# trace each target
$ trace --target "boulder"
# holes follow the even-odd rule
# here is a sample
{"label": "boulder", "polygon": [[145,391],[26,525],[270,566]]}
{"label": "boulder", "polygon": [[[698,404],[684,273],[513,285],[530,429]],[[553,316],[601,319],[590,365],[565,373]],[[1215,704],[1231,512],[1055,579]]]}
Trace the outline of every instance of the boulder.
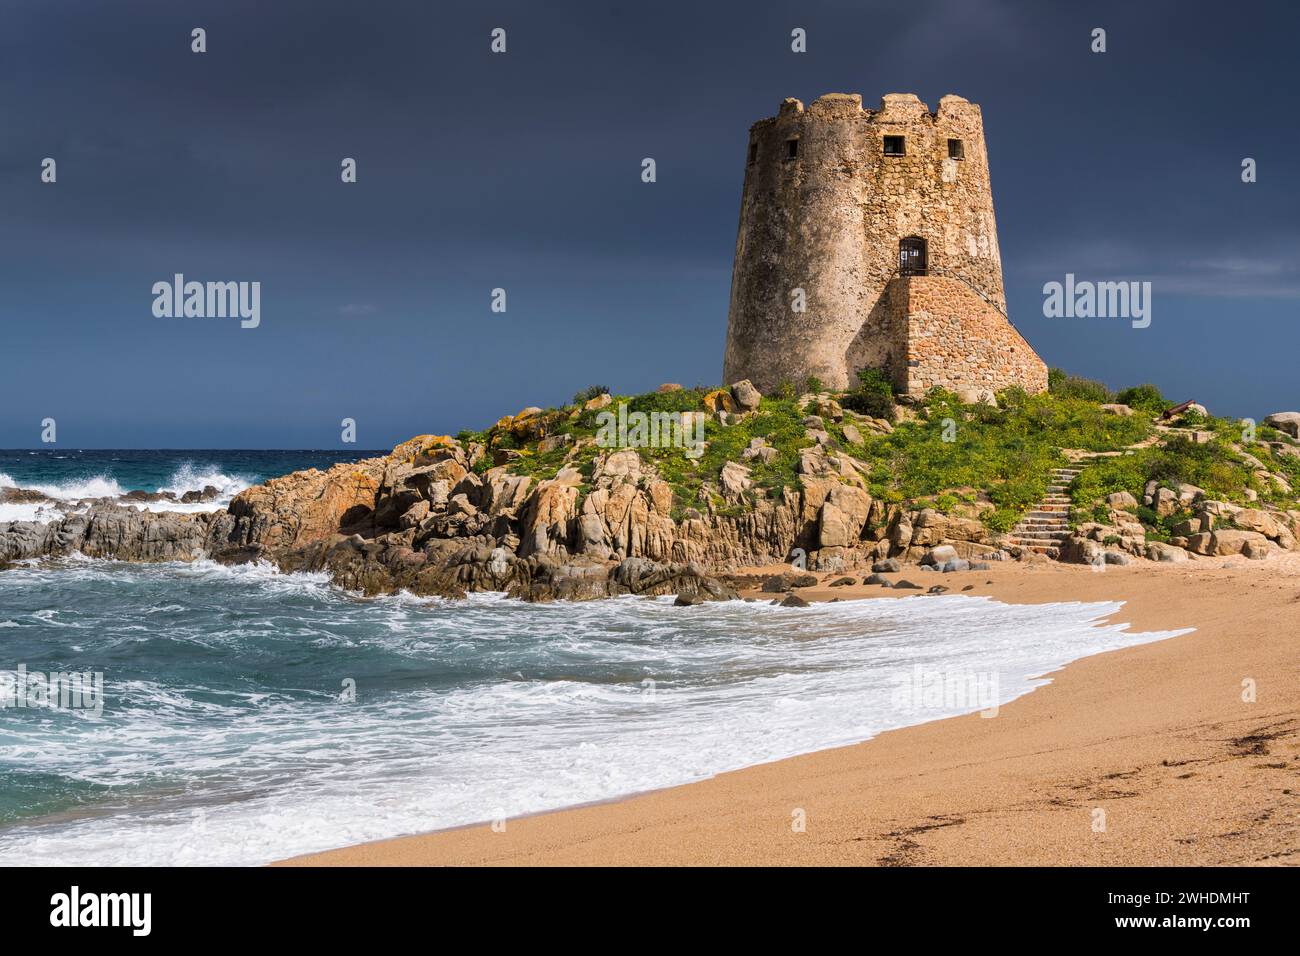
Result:
{"label": "boulder", "polygon": [[893,587],[891,580],[879,573],[874,573],[864,578],[862,583],[865,585],[877,585],[885,587]]}
{"label": "boulder", "polygon": [[738,408],[742,411],[753,411],[758,409],[762,396],[759,391],[748,379],[735,383],[731,387],[731,394]]}
{"label": "boulder", "polygon": [[1113,493],[1107,496],[1106,501],[1108,506],[1113,509],[1130,512],[1135,510],[1138,505],[1136,498],[1130,492],[1121,490]]}
{"label": "boulder", "polygon": [[737,412],[739,408],[729,390],[723,389],[717,389],[706,394],[702,400],[705,408],[712,412],[731,413]]}
{"label": "boulder", "polygon": [[921,590],[922,586],[906,579],[901,579],[892,586],[896,589],[904,589]]}
{"label": "boulder", "polygon": [[1275,412],[1263,418],[1263,424],[1270,426],[1294,438],[1300,438],[1300,412],[1291,411],[1287,412]]}
{"label": "boulder", "polygon": [[763,582],[761,590],[766,593],[782,593],[796,588],[811,587],[819,584],[816,576],[811,574],[798,572],[784,572],[770,577]]}
{"label": "boulder", "polygon": [[1060,546],[1060,559],[1064,562],[1096,565],[1104,561],[1102,545],[1094,540],[1076,535],[1064,540]]}
{"label": "boulder", "polygon": [[895,573],[901,570],[901,564],[897,559],[889,558],[872,563],[872,571],[878,573],[882,573],[886,572]]}
{"label": "boulder", "polygon": [[855,585],[857,582],[855,578],[846,576],[838,578],[829,584],[830,587],[839,587]]}
{"label": "boulder", "polygon": [[1109,403],[1100,405],[1100,408],[1103,412],[1123,417],[1129,417],[1134,414],[1134,410],[1129,406],[1125,404],[1115,403]]}
{"label": "boulder", "polygon": [[1158,488],[1154,495],[1154,507],[1158,515],[1164,517],[1172,514],[1178,509],[1178,499],[1176,494],[1172,490],[1165,488]]}
{"label": "boulder", "polygon": [[1153,541],[1146,544],[1145,549],[1145,557],[1149,560],[1167,563],[1182,563],[1188,561],[1188,553],[1182,548],[1166,543]]}
{"label": "boulder", "polygon": [[1259,532],[1234,529],[1219,529],[1211,532],[1203,532],[1189,538],[1187,549],[1195,553],[1216,556],[1224,556],[1242,554],[1248,542],[1256,542],[1267,548],[1267,538]]}
{"label": "boulder", "polygon": [[810,606],[808,601],[794,594],[790,594],[780,601],[779,606],[784,607],[806,608]]}
{"label": "boulder", "polygon": [[1233,523],[1239,528],[1246,530],[1258,532],[1271,539],[1276,539],[1283,533],[1283,526],[1270,514],[1258,509],[1240,509],[1232,518]]}
{"label": "boulder", "polygon": [[919,563],[924,566],[941,566],[950,561],[958,560],[959,556],[954,548],[950,545],[939,545],[926,552]]}
{"label": "boulder", "polygon": [[1268,557],[1270,550],[1267,542],[1263,542],[1251,540],[1245,543],[1241,553],[1247,558],[1253,560],[1263,560]]}

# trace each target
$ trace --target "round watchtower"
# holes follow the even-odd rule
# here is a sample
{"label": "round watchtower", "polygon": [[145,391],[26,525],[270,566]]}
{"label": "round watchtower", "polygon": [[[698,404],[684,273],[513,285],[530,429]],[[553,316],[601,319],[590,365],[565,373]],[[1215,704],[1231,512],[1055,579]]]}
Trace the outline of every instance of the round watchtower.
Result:
{"label": "round watchtower", "polygon": [[850,387],[863,367],[883,368],[905,389],[910,352],[905,288],[895,290],[897,278],[918,275],[946,277],[1004,317],[1006,306],[980,107],[954,94],[943,97],[935,114],[914,94],[887,94],[876,111],[863,109],[860,94],[824,94],[806,108],[799,100],[785,99],[776,117],[758,121],[750,131],[730,302],[724,381],[749,379],[766,392],[787,381],[799,388],[812,375],[833,389]]}

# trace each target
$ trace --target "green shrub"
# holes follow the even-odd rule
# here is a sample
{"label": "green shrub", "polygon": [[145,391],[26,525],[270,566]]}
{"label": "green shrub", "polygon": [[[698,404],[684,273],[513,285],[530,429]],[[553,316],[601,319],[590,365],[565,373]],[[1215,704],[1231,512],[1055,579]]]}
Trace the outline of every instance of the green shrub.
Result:
{"label": "green shrub", "polygon": [[1058,368],[1051,368],[1048,374],[1048,383],[1049,393],[1056,397],[1081,399],[1099,404],[1110,403],[1114,398],[1109,388],[1101,382],[1077,376],[1070,375]]}
{"label": "green shrub", "polygon": [[691,389],[680,389],[664,392],[652,392],[632,397],[628,402],[628,412],[643,412],[650,414],[657,412],[676,413],[703,410],[703,393],[698,389]]}
{"label": "green shrub", "polygon": [[611,391],[609,387],[605,385],[591,385],[573,395],[572,404],[577,405],[581,405],[590,400],[598,397]]}
{"label": "green shrub", "polygon": [[878,418],[893,422],[896,418],[893,385],[879,369],[863,369],[858,372],[859,383],[856,388],[843,396],[840,403],[843,408],[873,418]]}
{"label": "green shrub", "polygon": [[1136,409],[1140,409],[1155,414],[1162,412],[1171,405],[1163,396],[1156,385],[1148,383],[1124,389],[1118,394],[1116,401]]}
{"label": "green shrub", "polygon": [[805,380],[804,391],[808,393],[812,393],[816,394],[824,391],[825,387],[821,379],[815,376],[810,376]]}

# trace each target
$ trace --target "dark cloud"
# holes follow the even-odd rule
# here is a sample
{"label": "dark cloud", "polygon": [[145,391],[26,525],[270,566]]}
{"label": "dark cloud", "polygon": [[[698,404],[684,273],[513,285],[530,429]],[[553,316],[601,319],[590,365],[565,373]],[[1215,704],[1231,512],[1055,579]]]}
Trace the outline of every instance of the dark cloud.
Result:
{"label": "dark cloud", "polygon": [[[1110,3],[1081,5],[1000,2],[596,3],[172,2],[7,4],[0,36],[0,300],[5,374],[0,379],[0,445],[35,445],[41,418],[56,416],[64,443],[90,446],[337,445],[339,419],[357,418],[362,443],[374,448],[420,432],[484,424],[521,405],[560,402],[593,380],[638,390],[666,381],[712,382],[719,378],[746,132],[786,96],[914,91],[933,106],[950,91],[983,104],[1011,316],[1049,362],[1119,383],[1146,379],[1224,412],[1256,415],[1295,404],[1297,216],[1294,40],[1300,19],[1293,4]],[[1091,279],[1151,279],[1154,305],[1151,329],[1043,319],[1041,286],[1070,272]],[[216,320],[154,319],[149,287],[178,271],[197,279],[261,281],[262,325],[254,331]],[[38,183],[40,159],[58,158],[59,184]],[[209,53],[189,53],[191,27],[207,28]],[[489,30],[508,29],[509,53],[489,53]],[[338,182],[343,157],[358,159],[359,183]],[[1090,30],[1108,30],[1108,53],[1088,52]],[[788,51],[794,26],[808,30],[808,54]],[[1258,159],[1259,182],[1240,183],[1240,160]],[[506,287],[510,311],[490,313],[489,293]],[[640,160],[657,159],[658,183],[640,183]]]}

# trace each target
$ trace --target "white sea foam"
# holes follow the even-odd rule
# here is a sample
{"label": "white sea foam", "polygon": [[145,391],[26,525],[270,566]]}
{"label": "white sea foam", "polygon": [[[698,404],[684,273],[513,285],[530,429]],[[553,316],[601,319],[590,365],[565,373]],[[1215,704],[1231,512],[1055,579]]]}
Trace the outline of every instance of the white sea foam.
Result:
{"label": "white sea foam", "polygon": [[0,504],[0,523],[8,521],[34,521],[44,523],[57,520],[80,509],[67,507],[64,503],[104,498],[144,511],[196,513],[225,509],[234,497],[253,483],[251,477],[227,475],[211,467],[188,462],[181,465],[156,492],[172,494],[177,500],[192,491],[202,492],[210,487],[216,489],[216,495],[210,500],[198,502],[163,501],[145,502],[120,500],[128,492],[114,479],[104,475],[73,479],[58,483],[30,482],[21,485],[6,473],[0,473],[0,488],[20,488],[40,492],[53,502]]}
{"label": "white sea foam", "polygon": [[[267,566],[226,567],[204,563],[132,573],[189,575],[189,587],[235,585],[253,594],[269,588],[284,619],[239,621],[195,635],[208,654],[253,655],[287,634],[309,654],[395,654],[418,673],[460,655],[488,675],[437,689],[412,681],[409,692],[375,695],[361,678],[356,703],[336,703],[338,681],[306,700],[293,686],[256,686],[201,693],[149,679],[108,686],[109,702],[103,717],[81,717],[76,738],[7,723],[0,762],[23,763],[125,791],[151,780],[185,793],[112,814],[0,830],[0,864],[257,864],[313,850],[529,813],[699,780],[724,771],[866,739],[889,729],[980,709],[968,704],[941,704],[919,711],[901,706],[896,691],[917,666],[940,673],[996,673],[999,706],[1048,682],[1042,676],[1081,656],[1170,637],[1179,632],[1130,633],[1124,625],[1101,623],[1122,607],[1116,603],[1017,606],[962,596],[850,601],[793,610],[737,601],[676,609],[668,599],[522,605],[491,594],[460,602],[429,602],[409,595],[363,602],[342,595],[315,575],[284,575]],[[157,602],[160,615],[173,612],[170,596]]]}

